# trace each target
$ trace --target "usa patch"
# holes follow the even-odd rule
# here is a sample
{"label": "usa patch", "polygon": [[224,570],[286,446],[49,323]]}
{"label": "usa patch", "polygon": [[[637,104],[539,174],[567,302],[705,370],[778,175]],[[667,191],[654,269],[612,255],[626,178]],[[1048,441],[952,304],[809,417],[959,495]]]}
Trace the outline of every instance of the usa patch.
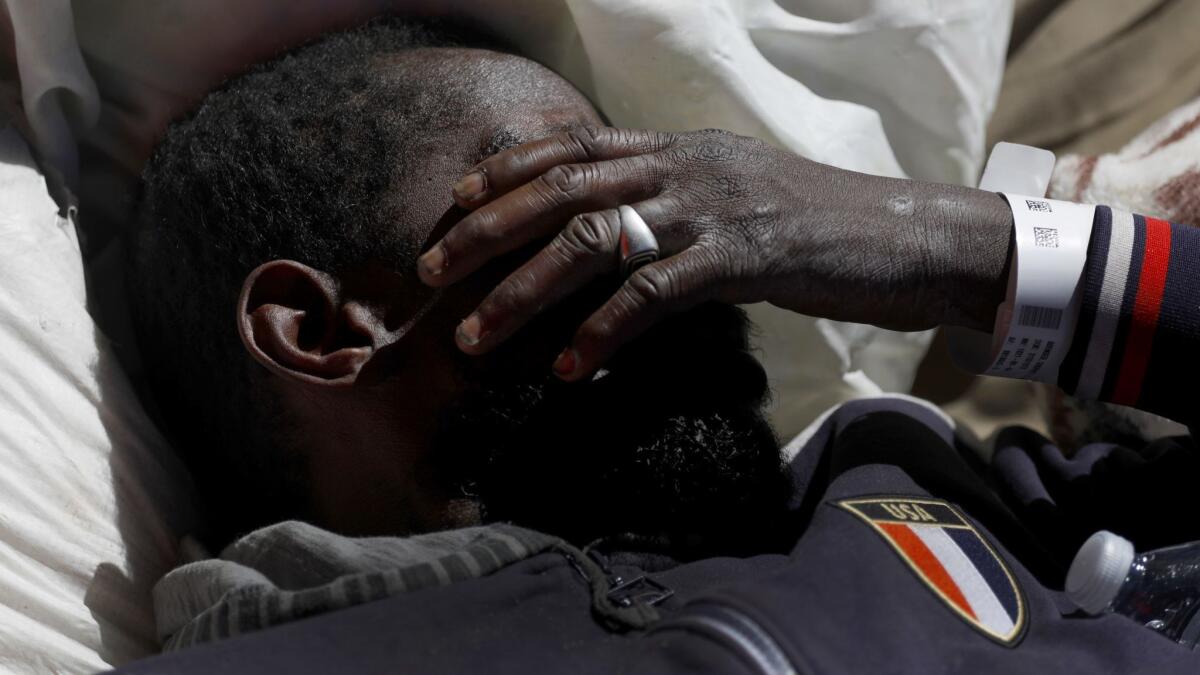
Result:
{"label": "usa patch", "polygon": [[1002,644],[1011,645],[1022,635],[1027,621],[1027,611],[1020,588],[1007,565],[988,542],[956,508],[945,501],[897,496],[839,500],[838,505],[857,516],[883,537],[923,582],[952,610],[976,629]]}

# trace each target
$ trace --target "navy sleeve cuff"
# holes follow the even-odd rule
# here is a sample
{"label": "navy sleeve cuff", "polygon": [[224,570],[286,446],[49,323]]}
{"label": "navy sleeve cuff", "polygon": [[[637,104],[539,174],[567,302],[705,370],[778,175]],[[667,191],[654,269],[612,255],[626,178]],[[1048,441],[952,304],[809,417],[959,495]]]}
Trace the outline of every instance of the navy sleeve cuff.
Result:
{"label": "navy sleeve cuff", "polygon": [[1058,386],[1080,398],[1104,400],[1153,412],[1190,424],[1196,406],[1190,405],[1186,387],[1194,385],[1198,373],[1196,348],[1200,347],[1200,230],[1101,206],[1096,211],[1083,279],[1080,312],[1070,351],[1060,368]]}

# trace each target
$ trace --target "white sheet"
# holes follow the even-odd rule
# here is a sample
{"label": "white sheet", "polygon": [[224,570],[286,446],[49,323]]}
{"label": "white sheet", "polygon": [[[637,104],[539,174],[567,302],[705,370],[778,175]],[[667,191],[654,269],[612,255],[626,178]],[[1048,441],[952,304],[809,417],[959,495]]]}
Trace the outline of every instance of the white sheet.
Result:
{"label": "white sheet", "polygon": [[187,529],[192,506],[186,477],[143,412],[86,310],[83,269],[73,224],[59,215],[23,141],[12,128],[0,130],[0,343],[0,670],[15,672],[86,672],[156,651],[149,592],[153,581],[176,563],[176,532]]}

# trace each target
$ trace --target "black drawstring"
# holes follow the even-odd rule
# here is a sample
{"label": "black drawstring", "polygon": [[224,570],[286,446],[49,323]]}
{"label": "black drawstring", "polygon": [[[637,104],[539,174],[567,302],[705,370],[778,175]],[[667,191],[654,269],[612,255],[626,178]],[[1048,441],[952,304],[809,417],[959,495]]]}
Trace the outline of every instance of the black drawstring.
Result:
{"label": "black drawstring", "polygon": [[591,596],[592,611],[597,620],[609,630],[620,632],[645,629],[660,619],[660,614],[652,605],[642,602],[632,602],[624,603],[616,601],[610,596],[613,586],[608,574],[596,561],[579,549],[564,542],[560,542],[551,548],[564,556],[576,571],[588,584]]}

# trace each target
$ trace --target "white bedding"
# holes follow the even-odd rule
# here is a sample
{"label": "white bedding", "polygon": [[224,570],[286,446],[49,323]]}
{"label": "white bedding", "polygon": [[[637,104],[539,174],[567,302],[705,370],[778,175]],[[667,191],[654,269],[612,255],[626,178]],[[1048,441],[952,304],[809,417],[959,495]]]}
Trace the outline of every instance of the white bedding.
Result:
{"label": "white bedding", "polygon": [[176,532],[186,530],[192,506],[186,477],[143,412],[86,309],[83,267],[73,224],[59,215],[21,137],[12,128],[0,129],[0,341],[0,670],[24,672],[86,672],[155,651],[154,622],[148,605],[150,584],[176,563]]}
{"label": "white bedding", "polygon": [[[38,149],[70,186],[80,184],[77,145],[83,144],[133,174],[167,120],[229,73],[332,26],[355,24],[387,5],[399,10],[470,15],[577,84],[620,126],[679,128],[720,127],[755,135],[827,163],[870,172],[973,184],[983,153],[983,130],[998,88],[1011,8],[1009,0],[577,0],[413,0],[380,3],[376,0],[156,0],[4,0],[14,25],[25,115]],[[190,523],[190,490],[113,360],[111,346],[87,313],[79,248],[12,131],[4,129],[0,184],[0,489],[0,670],[82,672],[125,660],[155,648],[147,592],[156,577],[174,561],[176,539]],[[751,310],[766,332],[761,343],[777,396],[775,419],[784,433],[799,430],[820,411],[849,396],[906,388],[924,348],[924,338],[820,322],[760,307]],[[91,292],[111,295],[115,281],[95,266]],[[118,212],[127,195],[114,188],[111,209]]]}

